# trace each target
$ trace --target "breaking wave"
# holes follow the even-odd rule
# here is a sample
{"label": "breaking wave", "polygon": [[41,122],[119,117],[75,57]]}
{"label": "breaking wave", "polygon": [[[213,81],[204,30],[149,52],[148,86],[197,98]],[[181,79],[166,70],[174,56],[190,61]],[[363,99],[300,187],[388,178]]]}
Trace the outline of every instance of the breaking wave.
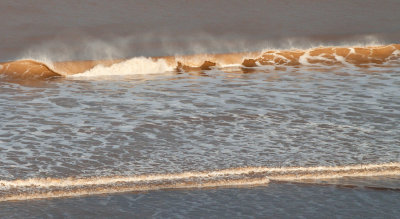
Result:
{"label": "breaking wave", "polygon": [[347,177],[356,177],[375,176],[400,175],[400,163],[385,163],[383,164],[353,165],[343,166],[292,167],[270,168],[272,167],[251,167],[233,168],[220,170],[199,172],[188,172],[165,174],[124,176],[109,176],[99,177],[77,178],[72,177],[66,178],[41,178],[23,179],[8,181],[4,180],[0,181],[0,201],[23,200],[45,198],[65,197],[111,193],[129,192],[168,189],[197,188],[222,187],[255,186],[267,185],[270,182],[310,183],[306,180],[329,179]]}
{"label": "breaking wave", "polygon": [[208,70],[212,68],[222,68],[232,66],[247,68],[269,65],[276,66],[282,65],[287,66],[314,65],[349,65],[358,66],[368,64],[383,64],[389,61],[398,60],[400,56],[400,44],[392,44],[392,45],[357,47],[321,47],[304,50],[266,50],[261,52],[241,53],[215,54],[204,54],[180,56],[152,57],[148,58],[142,57],[137,57],[126,60],[105,60],[83,61],[71,61],[48,63],[32,60],[19,60],[10,62],[0,63],[0,74],[10,77],[17,78],[33,78],[44,79],[54,77],[63,77],[67,76],[78,77],[88,77],[108,75],[130,75],[141,74],[162,73],[172,71],[185,71]]}
{"label": "breaking wave", "polygon": [[77,77],[89,77],[107,75],[130,75],[134,72],[136,74],[142,74],[161,73],[169,71],[173,71],[174,69],[166,63],[163,59],[153,60],[149,58],[139,57],[134,58],[114,64],[110,66],[105,66],[101,64],[94,67],[82,73],[75,74],[70,76]]}

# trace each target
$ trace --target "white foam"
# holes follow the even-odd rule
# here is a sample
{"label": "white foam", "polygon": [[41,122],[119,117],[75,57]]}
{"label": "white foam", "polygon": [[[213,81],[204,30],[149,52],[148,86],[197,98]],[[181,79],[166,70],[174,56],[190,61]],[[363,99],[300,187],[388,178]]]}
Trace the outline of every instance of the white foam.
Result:
{"label": "white foam", "polygon": [[224,64],[219,67],[224,68],[231,68],[238,67],[242,67],[242,64]]}
{"label": "white foam", "polygon": [[299,63],[301,63],[303,65],[310,65],[310,62],[309,64],[308,60],[311,56],[310,55],[310,51],[305,52],[303,55],[302,54],[299,58]]}
{"label": "white foam", "polygon": [[337,61],[345,65],[347,65],[350,63],[347,63],[345,57],[341,56],[336,54],[336,50],[334,54],[333,52],[333,55],[336,60]]}
{"label": "white foam", "polygon": [[168,65],[165,60],[161,59],[156,61],[150,58],[140,57],[136,57],[119,63],[117,63],[107,67],[102,65],[98,65],[91,69],[82,73],[76,74],[68,77],[90,77],[105,76],[122,75],[126,75],[151,74],[168,72],[173,70],[173,67]]}

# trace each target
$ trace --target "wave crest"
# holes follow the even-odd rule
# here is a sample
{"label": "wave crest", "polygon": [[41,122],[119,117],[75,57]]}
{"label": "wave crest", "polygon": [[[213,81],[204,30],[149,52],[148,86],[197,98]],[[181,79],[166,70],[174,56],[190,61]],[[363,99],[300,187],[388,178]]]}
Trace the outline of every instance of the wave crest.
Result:
{"label": "wave crest", "polygon": [[231,66],[235,66],[248,68],[267,65],[278,66],[282,65],[289,66],[312,65],[353,65],[358,66],[366,64],[381,64],[393,60],[398,60],[400,57],[400,44],[391,44],[393,45],[358,47],[322,47],[305,50],[266,50],[261,52],[243,53],[215,54],[204,54],[180,56],[152,57],[148,58],[138,57],[126,60],[105,60],[83,61],[75,61],[55,62],[50,65],[38,61],[30,60],[21,60],[3,63],[0,63],[0,74],[17,78],[37,78],[39,79],[71,75],[88,77],[106,75],[129,75],[142,74],[161,73],[174,70],[179,71],[185,71],[208,70],[212,68],[222,68]]}

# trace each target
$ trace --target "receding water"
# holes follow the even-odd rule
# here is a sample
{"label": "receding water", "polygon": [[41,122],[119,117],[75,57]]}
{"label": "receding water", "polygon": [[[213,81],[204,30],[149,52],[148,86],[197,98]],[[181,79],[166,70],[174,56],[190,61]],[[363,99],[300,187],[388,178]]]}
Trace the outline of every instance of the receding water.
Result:
{"label": "receding water", "polygon": [[396,218],[400,212],[398,206],[400,195],[399,191],[384,191],[328,187],[282,184],[272,184],[267,187],[211,189],[207,190],[186,190],[154,191],[146,193],[68,198],[52,200],[41,200],[1,203],[0,217],[15,218],[130,218],[257,218],[352,218]]}
{"label": "receding water", "polygon": [[282,71],[268,70],[257,70],[253,73],[244,74],[231,69],[227,72],[216,70],[207,71],[202,74],[187,73],[181,74],[154,75],[150,77],[123,77],[111,79],[65,80],[45,82],[35,87],[1,82],[0,124],[1,178],[9,180],[14,179],[79,176],[124,175],[151,173],[165,173],[198,170],[208,170],[247,166],[310,166],[382,163],[399,161],[400,152],[400,71],[398,67],[352,68],[323,68],[324,72],[316,67],[297,67]]}

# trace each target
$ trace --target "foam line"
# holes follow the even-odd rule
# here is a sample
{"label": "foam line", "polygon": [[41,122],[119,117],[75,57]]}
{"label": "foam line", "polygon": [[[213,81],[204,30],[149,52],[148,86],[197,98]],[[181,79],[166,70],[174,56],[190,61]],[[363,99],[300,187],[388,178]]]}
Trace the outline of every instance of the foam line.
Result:
{"label": "foam line", "polygon": [[156,174],[125,176],[111,176],[80,178],[68,177],[70,178],[43,178],[21,179],[9,181],[4,180],[0,181],[0,201],[23,200],[38,198],[68,197],[73,196],[134,191],[142,191],[166,189],[199,188],[262,185],[267,185],[269,181],[286,182],[305,182],[306,180],[327,179],[345,177],[358,177],[396,175],[400,175],[400,163],[386,163],[382,164],[355,165],[339,166],[294,167],[244,167],[210,171],[174,173],[166,174]]}

